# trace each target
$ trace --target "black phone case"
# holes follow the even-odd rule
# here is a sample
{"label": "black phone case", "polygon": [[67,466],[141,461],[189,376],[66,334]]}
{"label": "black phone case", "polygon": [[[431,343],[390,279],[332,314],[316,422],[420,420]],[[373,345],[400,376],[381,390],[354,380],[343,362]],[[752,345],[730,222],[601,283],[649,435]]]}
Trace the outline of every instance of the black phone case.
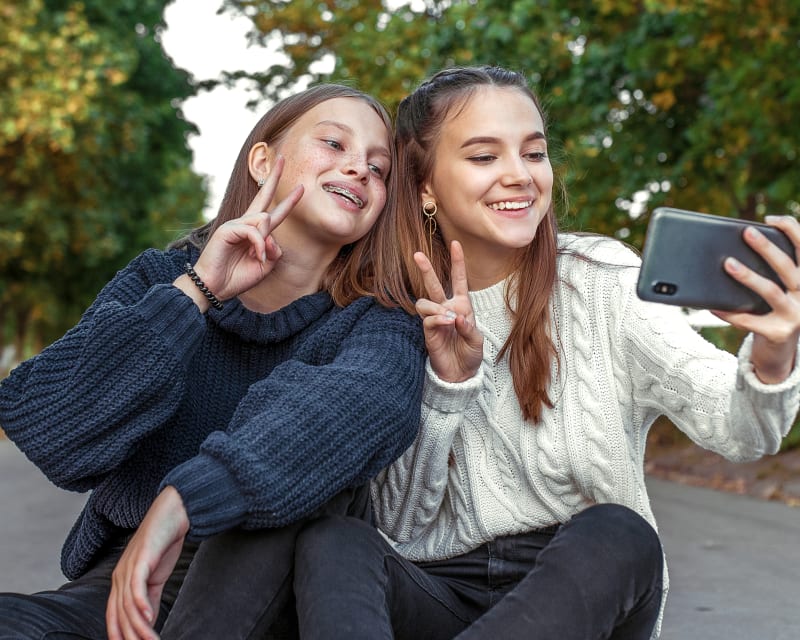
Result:
{"label": "black phone case", "polygon": [[648,227],[642,256],[643,260],[637,286],[637,294],[643,300],[693,308],[748,312],[763,314],[771,309],[762,298],[724,272],[723,263],[726,257],[732,256],[758,273],[773,280],[785,290],[784,285],[771,267],[745,243],[742,234],[746,226],[755,226],[795,261],[794,246],[783,232],[769,225],[697,212],[661,207],[653,212]]}

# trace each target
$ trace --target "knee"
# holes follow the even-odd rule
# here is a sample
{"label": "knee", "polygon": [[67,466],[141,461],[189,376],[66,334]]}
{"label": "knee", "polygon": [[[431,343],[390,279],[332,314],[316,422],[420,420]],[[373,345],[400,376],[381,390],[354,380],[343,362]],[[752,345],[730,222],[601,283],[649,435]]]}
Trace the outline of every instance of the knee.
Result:
{"label": "knee", "polygon": [[627,572],[632,571],[640,575],[649,575],[660,579],[663,571],[663,553],[659,536],[653,527],[639,514],[627,507],[616,504],[599,504],[588,508],[573,519],[587,540],[591,540],[589,547],[613,560],[617,566]]}
{"label": "knee", "polygon": [[359,519],[351,517],[338,515],[329,515],[312,520],[303,527],[298,536],[296,547],[297,555],[309,558],[314,556],[333,557],[345,555],[349,549],[363,549],[377,533],[373,526]]}

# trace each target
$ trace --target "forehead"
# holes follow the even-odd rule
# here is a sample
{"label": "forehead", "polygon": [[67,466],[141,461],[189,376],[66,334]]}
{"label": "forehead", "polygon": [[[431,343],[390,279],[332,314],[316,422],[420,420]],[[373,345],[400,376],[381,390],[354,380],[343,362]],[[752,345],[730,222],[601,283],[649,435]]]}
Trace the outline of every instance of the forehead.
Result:
{"label": "forehead", "polygon": [[[527,134],[532,130],[544,131],[544,123],[537,106],[527,94],[517,88],[511,87],[481,86],[458,107],[454,108],[445,120],[444,127],[445,134],[449,130],[452,134],[467,133],[471,135],[491,135],[495,132],[516,132]],[[471,133],[465,130],[472,129]]]}
{"label": "forehead", "polygon": [[301,116],[291,128],[291,132],[300,135],[317,128],[328,127],[338,128],[364,138],[371,145],[379,145],[387,147],[390,133],[379,114],[366,102],[357,98],[339,97],[327,100],[318,104]]}

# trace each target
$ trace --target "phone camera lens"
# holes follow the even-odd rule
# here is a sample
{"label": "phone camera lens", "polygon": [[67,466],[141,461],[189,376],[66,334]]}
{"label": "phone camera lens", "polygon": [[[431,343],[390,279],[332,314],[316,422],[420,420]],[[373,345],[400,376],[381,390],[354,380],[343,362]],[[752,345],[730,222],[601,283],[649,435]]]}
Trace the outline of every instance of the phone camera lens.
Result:
{"label": "phone camera lens", "polygon": [[674,295],[678,287],[675,284],[667,282],[656,282],[653,287],[653,291],[658,294],[663,295]]}

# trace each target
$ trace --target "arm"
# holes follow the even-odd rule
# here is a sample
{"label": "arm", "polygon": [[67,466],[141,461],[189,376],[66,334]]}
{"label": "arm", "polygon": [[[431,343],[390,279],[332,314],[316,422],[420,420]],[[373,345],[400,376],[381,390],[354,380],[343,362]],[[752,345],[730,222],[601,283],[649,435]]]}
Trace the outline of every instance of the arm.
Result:
{"label": "arm", "polygon": [[462,425],[465,411],[481,391],[483,378],[480,372],[465,382],[451,383],[439,378],[428,363],[426,367],[426,375],[419,433],[413,445],[398,460],[378,474],[372,484],[373,508],[378,526],[398,542],[416,539],[421,531],[437,519],[438,514],[453,501],[458,501],[458,496],[449,496],[450,456],[454,440]]}
{"label": "arm", "polygon": [[59,487],[74,490],[90,489],[102,475],[128,457],[141,439],[158,427],[172,414],[181,396],[185,377],[185,365],[204,330],[203,318],[190,299],[170,284],[180,270],[175,260],[161,252],[151,250],[142,254],[116,276],[102,291],[74,328],[35,357],[19,365],[0,385],[0,422],[6,432],[34,463]]}
{"label": "arm", "polygon": [[464,411],[480,392],[482,380],[480,369],[483,356],[483,336],[477,328],[469,295],[464,255],[459,241],[451,242],[452,283],[452,296],[448,298],[427,257],[420,252],[414,255],[429,298],[417,300],[416,308],[423,320],[428,359],[419,434],[413,446],[393,465],[381,472],[372,487],[374,509],[379,525],[398,539],[411,539],[415,533],[435,520],[439,512],[453,501],[448,498],[448,483],[453,442],[462,424]]}
{"label": "arm", "polygon": [[276,368],[267,379],[253,386],[238,408],[227,431],[210,435],[198,456],[173,470],[162,483],[162,490],[127,547],[116,568],[106,614],[109,637],[153,638],[154,609],[187,534],[200,539],[239,525],[252,528],[277,527],[306,517],[345,487],[363,483],[399,455],[412,442],[418,425],[424,351],[417,321],[398,309],[387,310],[364,298],[341,313],[367,307],[338,346],[331,343],[341,336],[328,333],[328,326],[318,330],[326,332],[314,350],[337,348],[331,361],[316,365],[298,358]]}
{"label": "arm", "polygon": [[[418,428],[424,351],[417,320],[398,310],[386,310],[370,300],[361,299],[340,314],[362,313],[355,308],[369,306],[341,341],[334,356],[324,364],[313,364],[306,353],[279,366],[265,380],[253,385],[239,406],[226,432],[214,432],[202,445],[200,454],[169,473],[161,486],[176,486],[188,511],[192,536],[205,537],[238,525],[251,528],[283,526],[310,514],[344,488],[366,482],[410,446]],[[335,335],[327,335],[328,327],[322,327],[324,344],[317,343],[313,350],[330,348]]]}
{"label": "arm", "polygon": [[[621,357],[625,359],[633,385],[634,404],[651,417],[664,413],[697,444],[735,461],[752,459],[777,450],[783,437],[788,431],[797,412],[800,372],[797,368],[779,384],[765,384],[754,374],[751,360],[752,336],[746,339],[737,356],[715,347],[690,327],[677,308],[639,301],[633,292],[634,283],[628,282],[619,322]],[[646,417],[641,421],[648,425],[651,420]]]}

